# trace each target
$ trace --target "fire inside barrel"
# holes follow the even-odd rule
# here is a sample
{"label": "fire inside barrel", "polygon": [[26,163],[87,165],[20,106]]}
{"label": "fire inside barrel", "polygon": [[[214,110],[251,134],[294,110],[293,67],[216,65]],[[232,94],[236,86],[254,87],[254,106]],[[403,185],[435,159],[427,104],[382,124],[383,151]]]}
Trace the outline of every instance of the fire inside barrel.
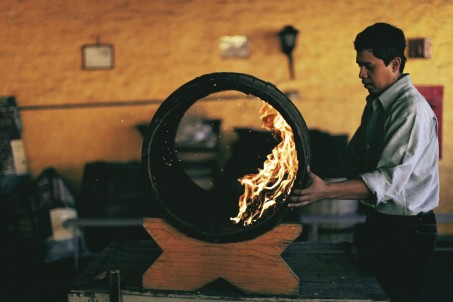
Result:
{"label": "fire inside barrel", "polygon": [[283,203],[290,192],[296,178],[298,165],[297,153],[294,140],[294,136],[291,127],[278,112],[269,104],[265,102],[260,111],[260,118],[262,121],[262,127],[267,130],[273,131],[275,135],[280,142],[267,157],[262,169],[258,169],[258,173],[245,175],[239,181],[244,188],[244,194],[239,197],[239,212],[236,217],[230,219],[237,224],[242,222],[244,226],[251,225],[259,219],[269,214],[276,205]]}

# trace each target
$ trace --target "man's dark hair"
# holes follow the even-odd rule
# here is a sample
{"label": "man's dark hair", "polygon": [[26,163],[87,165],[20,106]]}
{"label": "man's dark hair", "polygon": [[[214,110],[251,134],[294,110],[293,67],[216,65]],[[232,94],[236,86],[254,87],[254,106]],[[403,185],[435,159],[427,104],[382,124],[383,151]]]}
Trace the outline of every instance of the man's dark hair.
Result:
{"label": "man's dark hair", "polygon": [[369,26],[357,35],[354,44],[355,50],[358,52],[365,50],[372,52],[375,57],[383,60],[386,66],[396,57],[401,57],[401,64],[399,70],[402,74],[404,69],[406,61],[406,58],[404,54],[406,43],[404,32],[400,29],[392,25],[385,23],[376,23],[376,24]]}

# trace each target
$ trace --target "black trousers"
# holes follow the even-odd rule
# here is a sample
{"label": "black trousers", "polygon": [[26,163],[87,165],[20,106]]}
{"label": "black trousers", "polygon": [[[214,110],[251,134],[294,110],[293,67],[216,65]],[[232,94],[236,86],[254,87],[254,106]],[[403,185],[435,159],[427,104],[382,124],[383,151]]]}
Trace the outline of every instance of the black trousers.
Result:
{"label": "black trousers", "polygon": [[435,216],[433,212],[411,216],[402,216],[384,215],[371,210],[364,225],[357,234],[357,246],[362,263],[375,275],[384,290],[393,302],[408,301],[414,302],[423,284],[423,279],[435,246],[437,235],[437,229]]}

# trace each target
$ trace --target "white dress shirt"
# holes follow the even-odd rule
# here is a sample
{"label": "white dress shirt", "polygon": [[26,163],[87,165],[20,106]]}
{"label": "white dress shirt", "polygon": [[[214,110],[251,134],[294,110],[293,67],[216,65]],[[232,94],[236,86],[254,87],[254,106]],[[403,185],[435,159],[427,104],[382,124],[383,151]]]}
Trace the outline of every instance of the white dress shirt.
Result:
{"label": "white dress shirt", "polygon": [[373,195],[373,199],[361,201],[367,205],[373,207],[378,212],[391,215],[415,215],[422,212],[427,212],[437,207],[439,200],[439,185],[438,162],[439,154],[437,132],[437,119],[428,103],[413,85],[409,75],[405,74],[398,80],[377,97],[367,96],[367,103],[361,125],[351,140],[349,147],[349,160],[354,167],[355,175],[361,178]]}

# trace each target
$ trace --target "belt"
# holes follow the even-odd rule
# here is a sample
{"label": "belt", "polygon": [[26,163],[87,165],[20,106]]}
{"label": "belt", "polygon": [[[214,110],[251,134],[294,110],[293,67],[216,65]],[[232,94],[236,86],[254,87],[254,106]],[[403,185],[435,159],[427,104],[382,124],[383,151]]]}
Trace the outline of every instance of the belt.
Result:
{"label": "belt", "polygon": [[417,214],[417,215],[406,216],[400,215],[392,215],[384,214],[377,212],[371,209],[368,214],[367,219],[371,222],[379,222],[393,224],[415,223],[434,224],[436,223],[435,215],[432,210],[427,212]]}

